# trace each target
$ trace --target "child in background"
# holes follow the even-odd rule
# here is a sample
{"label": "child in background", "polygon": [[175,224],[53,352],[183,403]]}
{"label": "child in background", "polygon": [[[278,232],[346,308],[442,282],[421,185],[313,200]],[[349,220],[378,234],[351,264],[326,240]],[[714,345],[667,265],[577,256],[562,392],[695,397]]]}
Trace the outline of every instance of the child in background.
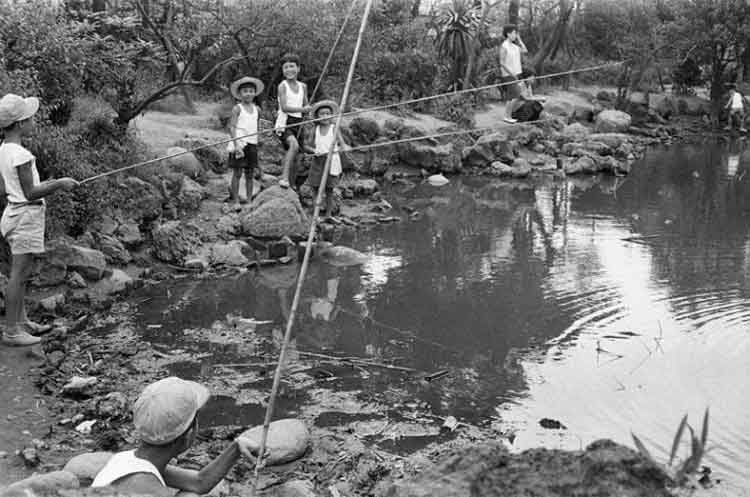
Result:
{"label": "child in background", "polygon": [[[246,203],[253,197],[253,177],[254,171],[258,166],[258,154],[257,150],[260,115],[260,109],[255,102],[255,97],[263,91],[264,85],[260,80],[250,77],[243,77],[234,82],[230,88],[232,96],[239,102],[233,107],[229,125],[229,133],[234,140],[228,143],[229,159],[229,166],[233,172],[230,191],[230,196],[227,200],[232,203]],[[244,171],[247,200],[239,201],[239,185]]]}
{"label": "child in background", "polygon": [[739,131],[743,133],[748,132],[744,126],[745,113],[744,112],[744,106],[746,98],[737,90],[736,85],[731,85],[729,99],[724,109],[729,109],[728,125],[724,129],[728,131],[733,128],[735,121],[738,123]]}
{"label": "child in background", "polygon": [[39,100],[34,97],[25,98],[12,94],[7,94],[0,101],[0,131],[4,137],[0,149],[0,171],[7,201],[0,223],[0,230],[10,246],[12,256],[11,271],[7,289],[6,312],[6,328],[2,334],[2,343],[13,346],[27,346],[39,343],[41,339],[30,334],[29,331],[35,331],[39,325],[28,320],[24,305],[26,284],[31,272],[34,255],[45,253],[45,204],[44,197],[59,190],[73,188],[79,183],[71,177],[40,182],[34,155],[22,146],[22,140],[33,131],[33,117],[39,109]]}
{"label": "child in background", "polygon": [[296,166],[297,154],[303,146],[303,137],[302,126],[289,126],[303,122],[303,115],[310,111],[308,100],[307,88],[305,84],[297,80],[300,68],[299,58],[293,54],[286,54],[282,59],[282,72],[285,79],[278,85],[278,95],[279,109],[275,126],[276,133],[287,153],[282,161],[283,169],[282,176],[279,182],[280,186],[288,188],[291,183],[292,187],[296,178]]}
{"label": "child in background", "polygon": [[333,116],[339,113],[338,103],[330,100],[324,100],[317,103],[312,107],[311,114],[313,119],[324,119],[316,123],[314,134],[314,146],[305,146],[305,151],[315,155],[305,185],[313,189],[316,194],[322,180],[327,155],[333,146],[335,152],[332,156],[325,192],[325,217],[332,217],[336,203],[335,190],[342,171],[341,159],[338,152],[339,148],[346,146],[339,132],[335,138]]}

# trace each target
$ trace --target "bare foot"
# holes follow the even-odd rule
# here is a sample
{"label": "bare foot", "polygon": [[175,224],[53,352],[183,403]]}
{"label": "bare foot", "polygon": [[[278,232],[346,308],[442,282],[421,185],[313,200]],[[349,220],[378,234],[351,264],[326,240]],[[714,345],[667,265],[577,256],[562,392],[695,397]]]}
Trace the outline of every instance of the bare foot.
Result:
{"label": "bare foot", "polygon": [[41,342],[41,338],[33,336],[19,328],[18,326],[14,332],[3,332],[2,337],[2,343],[9,346],[30,346],[35,345]]}

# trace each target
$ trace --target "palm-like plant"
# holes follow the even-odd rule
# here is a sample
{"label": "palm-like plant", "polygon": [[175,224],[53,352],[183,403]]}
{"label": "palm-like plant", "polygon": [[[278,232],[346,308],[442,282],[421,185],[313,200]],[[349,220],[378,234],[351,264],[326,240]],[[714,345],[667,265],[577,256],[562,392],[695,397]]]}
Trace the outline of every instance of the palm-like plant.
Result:
{"label": "palm-like plant", "polygon": [[455,85],[459,83],[473,47],[480,27],[480,12],[472,0],[452,0],[451,4],[447,5],[435,21],[438,31],[436,39],[436,47],[441,56],[449,58],[452,64],[452,83]]}

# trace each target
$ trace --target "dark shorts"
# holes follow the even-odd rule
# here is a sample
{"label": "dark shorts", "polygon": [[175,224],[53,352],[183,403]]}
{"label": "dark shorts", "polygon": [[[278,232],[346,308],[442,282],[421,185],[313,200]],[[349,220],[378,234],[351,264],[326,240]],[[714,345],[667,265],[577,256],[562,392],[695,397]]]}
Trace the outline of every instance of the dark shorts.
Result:
{"label": "dark shorts", "polygon": [[256,169],[258,165],[258,158],[257,145],[253,144],[246,144],[243,148],[243,158],[236,158],[234,153],[230,153],[228,163],[230,169],[242,169],[248,172],[250,172]]}
{"label": "dark shorts", "polygon": [[288,127],[289,125],[301,123],[305,120],[301,117],[287,116],[287,125],[281,133],[276,133],[286,151],[289,147],[287,140],[289,136],[293,136],[297,139],[300,149],[302,149],[304,140],[303,126]]}
{"label": "dark shorts", "polygon": [[[509,84],[501,87],[503,91],[506,101],[516,99],[520,97],[522,91],[521,87],[521,83],[516,82],[516,83]],[[500,78],[500,83],[510,83],[508,82],[516,81],[520,78],[520,74],[516,77],[508,76],[504,76]]]}
{"label": "dark shorts", "polygon": [[[307,179],[304,184],[318,189],[322,180],[326,158],[326,156],[315,156],[309,170]],[[329,174],[326,184],[326,191],[331,192],[338,184],[339,180],[339,176],[334,176]]]}

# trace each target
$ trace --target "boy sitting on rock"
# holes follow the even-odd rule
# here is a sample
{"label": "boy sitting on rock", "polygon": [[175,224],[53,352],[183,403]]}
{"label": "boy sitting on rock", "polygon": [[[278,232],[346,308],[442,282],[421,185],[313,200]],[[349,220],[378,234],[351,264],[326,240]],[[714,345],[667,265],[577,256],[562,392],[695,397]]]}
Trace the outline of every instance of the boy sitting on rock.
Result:
{"label": "boy sitting on rock", "polygon": [[146,387],[137,400],[133,412],[133,420],[140,443],[137,449],[115,454],[99,472],[93,482],[92,487],[112,486],[122,493],[162,497],[173,497],[175,492],[171,488],[201,495],[210,492],[222,479],[242,454],[253,460],[259,450],[258,443],[240,436],[215,459],[200,471],[190,470],[169,465],[170,461],[191,447],[198,432],[198,413],[210,396],[209,391],[200,384],[170,376]]}

